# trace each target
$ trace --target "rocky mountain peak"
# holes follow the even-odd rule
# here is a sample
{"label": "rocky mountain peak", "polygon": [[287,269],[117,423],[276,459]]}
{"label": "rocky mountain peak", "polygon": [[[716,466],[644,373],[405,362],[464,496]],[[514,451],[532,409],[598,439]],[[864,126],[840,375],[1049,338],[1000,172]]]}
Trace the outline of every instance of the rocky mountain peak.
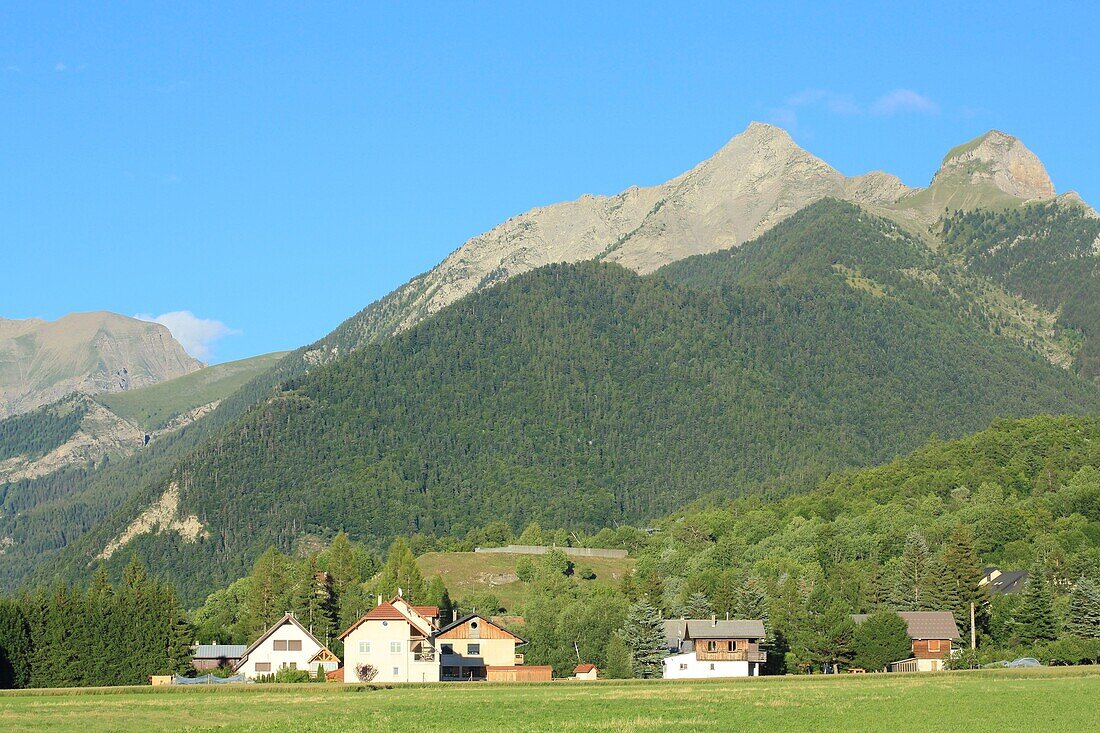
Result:
{"label": "rocky mountain peak", "polygon": [[1055,188],[1040,159],[1017,138],[996,130],[992,130],[979,137],[955,148],[948,153],[932,182],[933,187],[946,178],[974,183],[989,182],[1005,193],[1022,199],[1045,199],[1055,197]]}

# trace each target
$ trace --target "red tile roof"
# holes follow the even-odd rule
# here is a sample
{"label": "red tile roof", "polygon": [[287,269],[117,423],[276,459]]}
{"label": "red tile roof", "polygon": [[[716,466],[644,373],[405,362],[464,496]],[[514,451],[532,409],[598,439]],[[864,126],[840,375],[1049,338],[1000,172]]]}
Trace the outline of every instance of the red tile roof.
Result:
{"label": "red tile roof", "polygon": [[575,667],[574,673],[586,673],[596,669],[596,665],[588,663],[583,663],[585,664],[580,664]]}
{"label": "red tile roof", "polygon": [[367,613],[364,618],[368,620],[407,620],[405,616],[397,609],[389,603],[384,603],[377,606]]}
{"label": "red tile roof", "polygon": [[344,669],[341,667],[330,671],[326,673],[326,677],[327,681],[334,682],[342,682],[344,679]]}
{"label": "red tile roof", "polygon": [[410,606],[413,611],[426,618],[431,618],[438,617],[440,613],[440,610],[438,606],[417,606]]}

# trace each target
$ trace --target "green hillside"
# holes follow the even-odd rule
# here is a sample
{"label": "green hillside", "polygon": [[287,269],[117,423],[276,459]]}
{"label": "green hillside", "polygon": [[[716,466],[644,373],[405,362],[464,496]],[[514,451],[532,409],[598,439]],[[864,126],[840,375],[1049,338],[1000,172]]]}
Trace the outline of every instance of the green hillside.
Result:
{"label": "green hillside", "polygon": [[[825,201],[792,217],[751,247],[695,259],[645,278],[612,265],[590,263],[544,267],[462,301],[407,332],[312,371],[186,456],[170,474],[181,485],[181,512],[202,517],[210,539],[183,545],[174,534],[141,536],[128,546],[178,582],[188,600],[241,575],[269,543],[288,551],[305,532],[329,535],[340,528],[378,547],[390,537],[411,533],[461,534],[494,518],[511,523],[594,528],[661,515],[703,495],[735,496],[769,485],[788,491],[807,488],[831,469],[882,462],[914,449],[934,433],[951,438],[979,429],[1000,416],[1100,410],[1100,390],[993,335],[983,319],[972,317],[950,290],[902,272],[926,267],[928,252],[896,228],[849,205]],[[125,511],[84,538],[68,559],[75,573],[146,504],[164,492],[164,481],[149,484]],[[882,285],[883,293],[852,285],[850,271]]]}
{"label": "green hillside", "polygon": [[962,260],[968,268],[989,278],[1007,289],[1058,313],[1058,327],[1078,333],[1083,342],[1076,356],[1075,369],[1086,378],[1100,377],[1100,219],[1090,215],[1082,206],[1045,202],[1007,211],[957,212],[941,221],[938,228],[949,252]]}
{"label": "green hillside", "polygon": [[[457,552],[429,552],[417,558],[417,565],[426,578],[441,577],[453,600],[461,603],[471,596],[483,597],[490,595],[496,598],[503,608],[519,612],[524,608],[531,594],[531,586],[516,577],[517,562],[524,557],[537,562],[538,556],[491,553]],[[590,568],[596,576],[591,581],[582,579],[577,582],[616,587],[633,569],[634,558],[572,558],[576,566]]]}
{"label": "green hillside", "polygon": [[276,352],[237,361],[209,366],[187,375],[141,389],[99,395],[95,399],[116,414],[151,431],[162,429],[178,416],[198,407],[225,399],[255,377],[270,370],[287,352]]}

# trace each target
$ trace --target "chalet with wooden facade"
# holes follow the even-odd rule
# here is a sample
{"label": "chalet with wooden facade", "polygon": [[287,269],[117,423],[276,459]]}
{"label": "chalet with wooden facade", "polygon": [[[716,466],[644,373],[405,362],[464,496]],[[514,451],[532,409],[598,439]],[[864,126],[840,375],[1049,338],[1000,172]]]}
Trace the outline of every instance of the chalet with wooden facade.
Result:
{"label": "chalet with wooden facade", "polygon": [[250,679],[265,675],[277,673],[280,669],[294,669],[315,673],[319,666],[326,673],[339,667],[339,659],[306,628],[299,621],[292,613],[288,613],[245,649],[240,658],[232,667],[233,671]]}
{"label": "chalet with wooden facade", "polygon": [[[907,632],[912,642],[912,657],[892,663],[889,667],[890,671],[938,671],[943,669],[943,659],[952,653],[953,643],[961,637],[952,612],[942,611],[904,611],[898,613],[907,624]],[[867,614],[857,614],[852,617],[857,624],[861,623],[867,618]]]}
{"label": "chalet with wooden facade", "polygon": [[768,656],[760,647],[766,633],[761,620],[719,620],[713,617],[708,620],[684,619],[665,621],[665,631],[670,655],[663,660],[663,677],[671,679],[692,679],[759,676]]}
{"label": "chalet with wooden facade", "polygon": [[525,640],[478,614],[469,614],[440,629],[434,638],[440,655],[440,680],[479,680],[488,679],[491,668],[517,667],[523,664],[523,655],[516,652],[516,647],[525,644]]}

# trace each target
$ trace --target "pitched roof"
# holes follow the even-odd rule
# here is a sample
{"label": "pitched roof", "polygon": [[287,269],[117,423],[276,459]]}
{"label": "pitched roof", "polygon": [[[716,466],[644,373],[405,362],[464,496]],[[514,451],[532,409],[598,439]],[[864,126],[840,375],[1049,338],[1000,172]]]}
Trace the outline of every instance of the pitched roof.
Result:
{"label": "pitched roof", "polygon": [[421,605],[421,606],[414,605],[410,606],[416,613],[428,619],[440,616],[440,610],[438,606]]}
{"label": "pitched roof", "polygon": [[[393,620],[406,622],[426,635],[430,634],[433,626],[428,619],[439,615],[439,609],[435,606],[413,606],[404,601],[400,596],[396,596],[390,601],[384,602],[374,607],[337,637],[342,640],[366,621],[375,620]],[[402,602],[417,618],[413,618],[401,611],[394,603]],[[431,615],[425,615],[425,612],[435,612]]]}
{"label": "pitched roof", "polygon": [[687,619],[686,624],[687,632],[685,638],[696,639],[756,639],[763,638],[766,634],[763,622],[759,620],[744,619],[728,620],[703,620]]}
{"label": "pitched roof", "polygon": [[317,639],[313,634],[300,623],[293,613],[288,612],[284,617],[274,624],[256,640],[242,653],[239,659],[233,666],[233,670],[239,669],[247,660],[249,654],[257,648],[278,629],[290,622],[303,632],[310,640],[323,649],[327,649],[324,644]]}
{"label": "pitched roof", "polygon": [[247,647],[245,645],[199,644],[194,647],[192,657],[202,659],[225,659],[229,660],[236,659],[243,655]]}
{"label": "pitched roof", "polygon": [[344,671],[343,667],[339,667],[326,673],[326,679],[329,681],[342,682],[344,677]]}
{"label": "pitched roof", "polygon": [[576,666],[573,673],[585,673],[590,672],[596,669],[596,665],[589,663],[583,663]]}
{"label": "pitched roof", "polygon": [[670,619],[664,621],[664,629],[666,640],[666,646],[671,651],[679,652],[686,632],[686,621],[682,619]]}
{"label": "pitched roof", "polygon": [[476,618],[512,636],[521,644],[526,644],[528,641],[522,638],[505,628],[493,622],[480,614],[472,613],[464,616],[441,628],[436,633],[436,637],[441,636],[447,632],[461,626],[467,622]]}
{"label": "pitched roof", "polygon": [[[897,613],[907,622],[908,628],[907,632],[909,637],[914,640],[941,639],[956,639],[961,637],[952,613],[944,611],[902,611]],[[855,614],[851,617],[857,624],[865,621],[869,614]]]}
{"label": "pitched roof", "polygon": [[998,576],[989,581],[988,585],[991,591],[1000,594],[1009,594],[1022,591],[1025,587],[1028,576],[1027,570],[1013,570],[1011,571],[1001,571]]}

